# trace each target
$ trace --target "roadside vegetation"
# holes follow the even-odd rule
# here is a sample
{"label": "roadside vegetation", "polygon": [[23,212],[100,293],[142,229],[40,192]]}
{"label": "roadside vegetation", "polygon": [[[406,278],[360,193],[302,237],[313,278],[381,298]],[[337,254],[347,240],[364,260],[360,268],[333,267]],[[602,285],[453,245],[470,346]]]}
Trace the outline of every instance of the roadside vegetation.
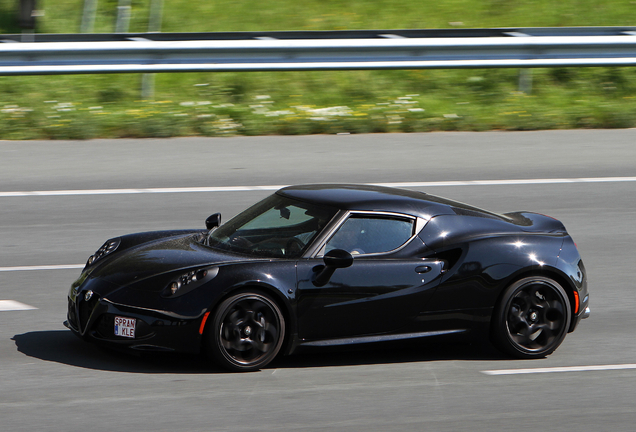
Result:
{"label": "roadside vegetation", "polygon": [[[619,128],[636,126],[636,68],[567,68],[532,70],[532,91],[525,93],[518,90],[518,69],[313,72],[192,73],[156,74],[154,99],[140,100],[140,74],[0,77],[0,139],[83,139],[101,137],[162,137],[195,135],[212,136],[284,134],[394,132],[453,130],[518,130],[584,128]],[[302,2],[271,0],[265,3],[243,0],[212,0],[203,2],[164,0],[162,30],[168,32],[203,31],[317,30],[416,28],[447,28],[634,25],[636,21],[636,1],[619,0],[608,3],[582,0],[504,2],[500,0],[441,0],[435,3],[410,0],[306,0]],[[36,31],[44,33],[78,32],[84,0],[40,0],[39,7],[45,11]],[[99,0],[95,32],[113,32],[118,0]],[[0,0],[0,33],[20,33],[15,19],[17,0]],[[149,0],[132,0],[131,32],[147,31]]]}

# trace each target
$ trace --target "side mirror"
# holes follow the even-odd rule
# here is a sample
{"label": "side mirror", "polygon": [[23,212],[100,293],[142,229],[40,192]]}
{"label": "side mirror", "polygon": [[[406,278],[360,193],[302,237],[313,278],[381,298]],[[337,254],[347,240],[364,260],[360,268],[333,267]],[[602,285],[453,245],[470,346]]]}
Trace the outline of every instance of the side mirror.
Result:
{"label": "side mirror", "polygon": [[340,249],[335,249],[325,254],[323,258],[325,265],[316,267],[316,274],[313,279],[313,284],[318,287],[321,287],[327,284],[337,268],[349,268],[353,263],[353,256],[347,251]]}
{"label": "side mirror", "polygon": [[218,227],[221,223],[221,213],[215,213],[207,218],[205,222],[207,230],[208,229],[209,230],[213,228]]}
{"label": "side mirror", "polygon": [[345,268],[351,266],[353,263],[353,256],[348,252],[344,250],[340,249],[334,249],[325,254],[323,259],[327,267],[333,267],[334,269],[341,268]]}

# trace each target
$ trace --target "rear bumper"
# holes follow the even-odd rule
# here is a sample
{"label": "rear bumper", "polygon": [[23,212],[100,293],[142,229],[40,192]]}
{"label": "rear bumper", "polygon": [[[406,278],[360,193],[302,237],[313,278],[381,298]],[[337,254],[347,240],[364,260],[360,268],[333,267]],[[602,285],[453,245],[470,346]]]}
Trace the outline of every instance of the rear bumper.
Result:
{"label": "rear bumper", "polygon": [[589,305],[589,301],[587,296],[585,302],[582,306],[580,311],[578,315],[573,316],[573,318],[569,328],[568,332],[572,332],[576,329],[579,324],[581,320],[589,318],[591,311]]}
{"label": "rear bumper", "polygon": [[586,307],[582,315],[581,319],[585,319],[589,317],[591,312],[589,307]]}

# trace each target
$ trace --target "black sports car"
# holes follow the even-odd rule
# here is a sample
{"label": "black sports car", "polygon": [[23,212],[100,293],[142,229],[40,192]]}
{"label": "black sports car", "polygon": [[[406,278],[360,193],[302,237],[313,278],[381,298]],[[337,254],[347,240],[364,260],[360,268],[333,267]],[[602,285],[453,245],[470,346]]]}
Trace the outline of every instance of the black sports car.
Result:
{"label": "black sports car", "polygon": [[210,357],[226,368],[243,372],[263,368],[281,352],[289,354],[304,346],[346,345],[487,330],[496,346],[510,355],[523,358],[540,358],[552,353],[589,313],[586,272],[576,246],[561,222],[545,215],[527,212],[497,214],[443,198],[419,192],[382,187],[354,185],[308,185],[285,187],[221,225],[218,212],[206,220],[207,230],[198,229],[139,233],[110,239],[92,256],[68,294],[68,328],[88,341],[135,350],[199,352],[203,348]]}

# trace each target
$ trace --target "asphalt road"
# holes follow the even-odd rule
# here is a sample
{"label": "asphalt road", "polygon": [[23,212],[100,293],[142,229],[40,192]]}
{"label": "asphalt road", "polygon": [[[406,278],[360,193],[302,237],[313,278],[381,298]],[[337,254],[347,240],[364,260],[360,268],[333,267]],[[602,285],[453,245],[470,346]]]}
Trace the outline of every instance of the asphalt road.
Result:
{"label": "asphalt road", "polygon": [[[483,371],[602,365],[635,365],[636,295],[632,281],[636,235],[636,181],[618,181],[524,184],[505,181],[519,179],[608,178],[636,176],[636,130],[506,133],[449,133],[207,139],[133,140],[73,142],[0,142],[0,300],[14,300],[38,309],[0,311],[0,430],[5,431],[365,431],[538,431],[633,431],[636,423],[636,369],[591,370],[487,376]],[[226,218],[271,192],[255,190],[217,192],[8,196],[7,192],[282,185],[295,183],[334,182],[364,183],[502,180],[499,184],[439,186],[419,189],[497,211],[532,210],[562,219],[577,243],[588,270],[592,313],[554,354],[543,360],[521,361],[505,358],[485,344],[452,344],[447,339],[351,352],[318,352],[282,358],[258,373],[226,374],[198,357],[177,355],[142,358],[105,351],[76,339],[64,326],[67,290],[80,270],[19,270],[14,267],[80,264],[109,237],[130,232],[172,228],[203,227],[206,216],[220,210]]]}

